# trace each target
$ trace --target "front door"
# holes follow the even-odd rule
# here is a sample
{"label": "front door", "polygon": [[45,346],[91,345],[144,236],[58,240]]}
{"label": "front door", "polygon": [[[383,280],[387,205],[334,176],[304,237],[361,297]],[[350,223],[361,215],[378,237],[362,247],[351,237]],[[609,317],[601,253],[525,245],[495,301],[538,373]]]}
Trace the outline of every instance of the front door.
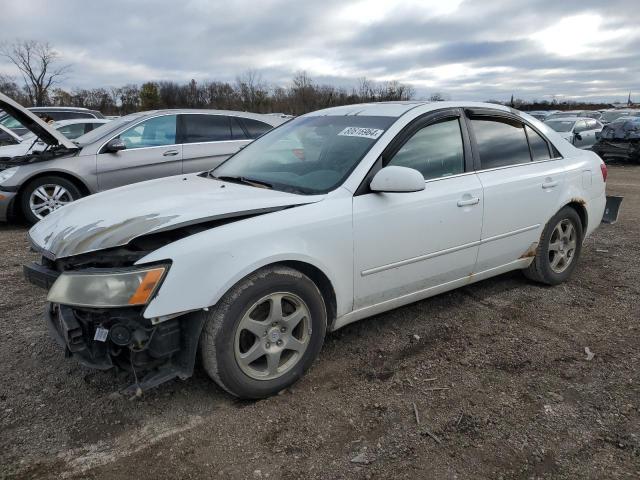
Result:
{"label": "front door", "polygon": [[101,152],[97,156],[97,170],[99,190],[106,190],[120,186],[152,179],[182,174],[182,146],[177,142],[176,133],[177,115],[164,115],[145,120],[132,127],[119,135],[120,139],[124,142],[127,148],[118,152],[112,153]]}
{"label": "front door", "polygon": [[457,111],[451,111],[416,127],[399,148],[383,165],[396,165],[414,168],[423,174],[426,184],[425,190],[411,193],[364,193],[353,198],[354,255],[354,309],[363,308],[465,277],[472,274],[476,260],[482,223],[483,195],[481,184],[465,160],[465,151],[469,155]]}

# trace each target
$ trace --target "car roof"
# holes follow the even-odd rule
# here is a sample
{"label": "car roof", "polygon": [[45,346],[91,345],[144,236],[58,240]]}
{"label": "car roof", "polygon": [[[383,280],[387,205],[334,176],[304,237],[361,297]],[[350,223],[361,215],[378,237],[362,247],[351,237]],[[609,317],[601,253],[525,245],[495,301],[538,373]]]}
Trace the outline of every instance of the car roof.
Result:
{"label": "car roof", "polygon": [[309,113],[305,116],[326,116],[330,115],[341,116],[377,116],[400,117],[409,111],[419,107],[431,107],[424,110],[428,111],[449,108],[487,108],[507,112],[518,112],[515,110],[501,105],[481,102],[441,101],[437,102],[423,101],[393,101],[389,102],[376,102],[341,106],[324,109]]}
{"label": "car roof", "polygon": [[54,121],[57,126],[65,126],[69,125],[78,124],[92,123],[101,124],[107,123],[111,120],[107,119],[83,118],[76,119],[70,119]]}
{"label": "car roof", "polygon": [[592,120],[597,121],[597,120],[590,117],[576,116],[567,116],[565,117],[560,117],[552,119],[547,120],[550,121],[572,121],[574,122],[582,120]]}
{"label": "car roof", "polygon": [[32,111],[87,111],[91,111],[87,108],[83,107],[75,107],[55,106],[45,106],[41,107],[29,107],[28,109]]}
{"label": "car roof", "polygon": [[214,109],[160,109],[158,110],[154,110],[138,112],[133,112],[141,116],[163,115],[172,114],[212,114],[233,116],[237,116],[254,119],[277,125],[287,120],[275,115],[260,114],[256,113],[241,111],[222,110]]}

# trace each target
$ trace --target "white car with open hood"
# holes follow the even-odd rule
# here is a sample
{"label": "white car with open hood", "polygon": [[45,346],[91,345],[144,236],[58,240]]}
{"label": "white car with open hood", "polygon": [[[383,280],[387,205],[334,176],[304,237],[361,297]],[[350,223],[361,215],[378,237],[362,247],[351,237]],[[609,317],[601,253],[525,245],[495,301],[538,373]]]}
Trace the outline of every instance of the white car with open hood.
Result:
{"label": "white car with open hood", "polygon": [[135,370],[138,382],[130,388],[150,388],[174,377],[189,378],[199,349],[205,370],[224,390],[243,398],[270,396],[296,381],[308,369],[320,351],[326,333],[358,320],[508,271],[522,269],[528,278],[552,285],[566,280],[575,269],[584,239],[598,227],[605,210],[606,165],[593,153],[575,148],[542,123],[507,107],[476,103],[442,102],[398,102],[337,107],[300,116],[264,135],[211,171],[159,179],[119,188],[84,198],[51,213],[29,231],[32,247],[43,254],[41,262],[24,267],[28,280],[49,290],[46,317],[51,331],[66,351],[87,366],[103,369],[120,368]]}

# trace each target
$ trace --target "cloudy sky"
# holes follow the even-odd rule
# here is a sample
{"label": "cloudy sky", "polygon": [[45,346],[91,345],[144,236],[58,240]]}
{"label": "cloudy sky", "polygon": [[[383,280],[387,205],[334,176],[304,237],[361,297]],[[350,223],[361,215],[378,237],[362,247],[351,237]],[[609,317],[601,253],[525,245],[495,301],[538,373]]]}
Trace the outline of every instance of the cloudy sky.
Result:
{"label": "cloudy sky", "polygon": [[[351,87],[361,77],[382,81],[395,79],[413,85],[420,97],[439,91],[451,98],[468,100],[507,99],[512,95],[526,99],[583,98],[594,100],[625,100],[630,91],[640,100],[640,0],[373,0],[369,1],[235,0],[129,1],[45,0],[0,0],[0,42],[10,42],[18,38],[49,41],[73,67],[64,84],[68,87],[112,86],[154,80],[232,80],[247,70],[255,70],[269,84],[287,85],[295,71],[304,70],[317,82]],[[15,74],[10,65],[0,58],[0,73]]]}

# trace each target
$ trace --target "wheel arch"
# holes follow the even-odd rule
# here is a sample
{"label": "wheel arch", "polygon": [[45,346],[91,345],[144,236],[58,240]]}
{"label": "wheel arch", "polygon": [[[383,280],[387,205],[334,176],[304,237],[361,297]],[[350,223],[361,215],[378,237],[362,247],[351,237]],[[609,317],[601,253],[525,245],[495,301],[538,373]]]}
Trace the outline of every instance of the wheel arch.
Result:
{"label": "wheel arch", "polygon": [[562,208],[569,207],[574,209],[580,218],[582,225],[583,232],[587,232],[588,222],[588,213],[585,204],[585,200],[578,198],[574,198],[569,202],[565,204]]}
{"label": "wheel arch", "polygon": [[71,182],[79,188],[83,196],[90,195],[91,191],[86,183],[79,177],[66,171],[54,170],[48,170],[46,171],[40,171],[22,181],[21,185],[18,190],[18,196],[21,196],[27,185],[36,179],[51,176],[57,176],[65,179]]}
{"label": "wheel arch", "polygon": [[16,215],[20,215],[24,218],[25,214],[21,205],[23,196],[26,188],[31,182],[40,178],[55,176],[62,178],[74,184],[80,191],[83,197],[91,194],[91,191],[85,182],[77,176],[69,172],[57,170],[48,170],[46,171],[40,171],[22,181],[16,195],[13,209]]}
{"label": "wheel arch", "polygon": [[316,266],[303,261],[289,260],[270,264],[261,268],[283,265],[299,271],[311,279],[315,283],[323,297],[327,310],[327,329],[331,330],[337,317],[337,301],[334,287],[327,275],[320,269]]}

